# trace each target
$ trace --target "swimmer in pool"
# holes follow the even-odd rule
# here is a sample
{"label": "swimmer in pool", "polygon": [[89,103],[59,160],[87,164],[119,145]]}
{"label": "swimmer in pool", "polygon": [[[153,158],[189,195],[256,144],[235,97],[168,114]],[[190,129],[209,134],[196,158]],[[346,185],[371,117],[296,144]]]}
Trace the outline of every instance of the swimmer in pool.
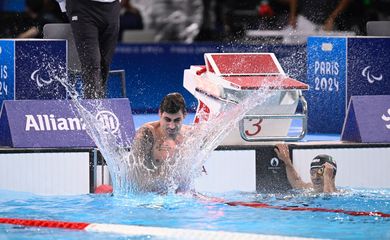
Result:
{"label": "swimmer in pool", "polygon": [[[143,164],[147,173],[143,178],[144,191],[159,192],[164,192],[166,187],[166,181],[170,176],[172,169],[169,168],[175,164],[170,161],[174,161],[173,157],[176,148],[180,146],[184,140],[184,134],[188,131],[190,127],[186,125],[183,125],[183,121],[187,114],[185,101],[183,97],[180,93],[170,93],[162,99],[159,109],[159,114],[160,120],[146,123],[138,129],[135,137],[134,144],[135,151],[138,159],[143,159]],[[181,174],[177,191],[187,191],[189,179],[187,179]]]}
{"label": "swimmer in pool", "polygon": [[311,161],[310,169],[311,183],[307,183],[303,182],[293,166],[289,153],[288,145],[284,144],[277,144],[274,149],[279,159],[283,161],[286,167],[287,177],[289,182],[293,188],[298,189],[306,189],[311,188],[317,192],[330,193],[338,191],[335,186],[335,178],[337,170],[337,165],[331,156],[323,154],[317,156]]}

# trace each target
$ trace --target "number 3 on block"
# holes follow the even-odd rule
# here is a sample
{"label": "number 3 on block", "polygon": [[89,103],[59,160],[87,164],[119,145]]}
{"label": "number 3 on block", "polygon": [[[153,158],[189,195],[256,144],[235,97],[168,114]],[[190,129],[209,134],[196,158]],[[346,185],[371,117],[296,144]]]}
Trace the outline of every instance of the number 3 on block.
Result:
{"label": "number 3 on block", "polygon": [[[245,130],[245,134],[248,136],[254,136],[258,134],[259,132],[260,134],[261,128],[261,124],[263,120],[263,119],[259,118],[261,119],[255,119],[258,121],[250,125],[254,127],[254,130],[255,131],[251,132],[247,130]],[[249,119],[249,121],[255,120],[253,119]]]}

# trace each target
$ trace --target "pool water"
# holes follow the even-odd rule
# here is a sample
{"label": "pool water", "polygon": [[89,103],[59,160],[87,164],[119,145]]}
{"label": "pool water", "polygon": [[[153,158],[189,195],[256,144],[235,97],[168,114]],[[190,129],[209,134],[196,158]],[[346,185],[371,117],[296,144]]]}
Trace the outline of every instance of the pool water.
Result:
{"label": "pool water", "polygon": [[[390,218],[367,216],[353,216],[342,213],[299,211],[285,211],[277,209],[263,208],[255,208],[240,206],[230,206],[224,203],[200,200],[189,195],[158,195],[152,194],[125,196],[120,197],[105,195],[55,196],[39,196],[31,194],[6,191],[0,191],[0,218],[17,218],[98,223],[105,223],[175,228],[253,233],[271,235],[336,239],[390,239]],[[360,189],[344,189],[343,193],[328,195],[319,195],[302,192],[290,192],[286,194],[264,194],[233,192],[215,195],[228,201],[256,201],[276,206],[325,208],[330,209],[341,209],[353,211],[378,211],[390,214],[390,189],[378,189],[374,190]],[[146,233],[142,236],[126,236],[78,231],[14,226],[1,224],[0,229],[0,239],[155,239]]]}

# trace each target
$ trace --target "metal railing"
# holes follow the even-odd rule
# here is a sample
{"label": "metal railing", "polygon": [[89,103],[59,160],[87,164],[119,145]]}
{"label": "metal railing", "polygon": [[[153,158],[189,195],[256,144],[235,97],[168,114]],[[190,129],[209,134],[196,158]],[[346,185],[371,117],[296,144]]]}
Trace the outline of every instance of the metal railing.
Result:
{"label": "metal railing", "polygon": [[[239,131],[241,136],[243,140],[250,142],[263,141],[297,141],[302,139],[306,135],[307,131],[307,103],[302,94],[301,96],[300,94],[299,99],[302,105],[302,113],[298,114],[276,114],[254,115],[245,115],[241,121],[240,119],[239,126]],[[301,130],[299,134],[295,136],[264,136],[250,137],[245,134],[244,119],[302,119],[302,126]]]}

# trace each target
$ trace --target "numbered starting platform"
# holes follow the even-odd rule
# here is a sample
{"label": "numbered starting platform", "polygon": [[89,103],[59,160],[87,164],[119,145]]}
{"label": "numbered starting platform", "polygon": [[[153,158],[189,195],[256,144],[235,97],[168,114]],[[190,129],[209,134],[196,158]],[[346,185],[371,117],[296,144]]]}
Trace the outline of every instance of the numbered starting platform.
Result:
{"label": "numbered starting platform", "polygon": [[[272,91],[271,96],[267,98],[263,104],[258,105],[245,115],[236,128],[224,141],[221,145],[255,145],[265,141],[290,141],[303,139],[307,131],[307,105],[301,91],[308,89],[308,85],[287,76],[273,53],[205,53],[205,66],[192,66],[184,71],[184,77],[183,86],[198,99],[198,106],[194,122],[206,121],[213,114],[217,114],[222,111],[223,104],[237,104],[252,92],[262,89]],[[292,131],[291,124],[293,120],[300,121],[300,129]],[[296,113],[299,105],[300,112]]]}

